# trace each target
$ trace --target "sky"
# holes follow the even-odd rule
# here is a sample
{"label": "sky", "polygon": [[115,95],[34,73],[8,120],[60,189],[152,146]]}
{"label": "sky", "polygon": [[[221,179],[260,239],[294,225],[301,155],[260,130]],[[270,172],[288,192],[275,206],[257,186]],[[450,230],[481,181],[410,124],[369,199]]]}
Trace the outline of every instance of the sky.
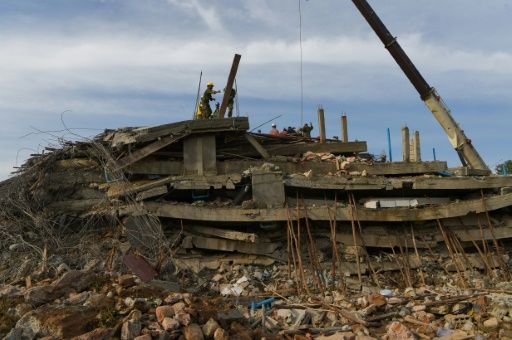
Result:
{"label": "sky", "polygon": [[[349,141],[366,141],[369,153],[378,155],[384,150],[389,156],[388,129],[392,161],[402,160],[401,127],[420,132],[422,161],[438,160],[447,161],[449,167],[459,166],[460,162],[444,131],[353,3],[349,0],[0,0],[0,181],[6,179],[31,155],[69,141],[91,138],[107,129],[165,124],[192,118],[198,92],[204,92],[206,82],[213,81],[217,90],[225,86],[235,53],[241,55],[236,80],[238,95],[237,115],[249,117],[251,129],[270,131],[272,121],[280,128],[312,122],[315,128],[311,135],[318,135],[317,108],[322,107],[325,112],[327,137],[341,136],[340,115],[347,115]],[[488,166],[493,170],[496,165],[512,158],[511,136],[512,86],[512,2],[508,0],[390,0],[384,1],[368,0],[374,10],[429,84],[436,88],[458,123]]]}

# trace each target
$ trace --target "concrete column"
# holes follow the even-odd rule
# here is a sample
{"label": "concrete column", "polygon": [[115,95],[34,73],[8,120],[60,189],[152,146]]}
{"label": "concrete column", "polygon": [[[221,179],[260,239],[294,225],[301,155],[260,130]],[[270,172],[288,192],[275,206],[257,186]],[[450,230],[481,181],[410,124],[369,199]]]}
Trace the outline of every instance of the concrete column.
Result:
{"label": "concrete column", "polygon": [[342,115],[341,118],[342,140],[342,142],[348,142],[348,132],[347,121],[347,117],[346,115]]}
{"label": "concrete column", "polygon": [[325,120],[324,122],[324,111],[322,107],[320,106],[318,109],[318,123],[319,127],[320,141],[321,143],[325,143],[326,141]]}
{"label": "concrete column", "polygon": [[411,161],[418,162],[422,161],[421,160],[420,142],[420,138],[419,131],[414,131],[413,136],[411,143]]}
{"label": "concrete column", "polygon": [[409,130],[407,126],[403,126],[402,129],[402,145],[403,161],[406,162],[410,162],[410,149],[409,138],[410,140]]}
{"label": "concrete column", "polygon": [[207,175],[214,175],[217,173],[216,166],[216,144],[214,135],[194,135],[184,139],[183,150],[183,154],[184,158],[183,163],[183,175],[196,175],[200,176]]}

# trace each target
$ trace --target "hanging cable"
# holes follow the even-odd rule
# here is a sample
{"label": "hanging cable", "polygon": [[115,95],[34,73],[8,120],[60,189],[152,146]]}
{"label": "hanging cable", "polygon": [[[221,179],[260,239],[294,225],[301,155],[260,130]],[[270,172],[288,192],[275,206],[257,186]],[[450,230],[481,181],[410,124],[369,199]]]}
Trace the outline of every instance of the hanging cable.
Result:
{"label": "hanging cable", "polygon": [[302,41],[302,23],[301,4],[301,0],[298,0],[299,7],[299,27],[300,57],[300,74],[301,94],[301,117],[300,126],[303,126],[303,62]]}

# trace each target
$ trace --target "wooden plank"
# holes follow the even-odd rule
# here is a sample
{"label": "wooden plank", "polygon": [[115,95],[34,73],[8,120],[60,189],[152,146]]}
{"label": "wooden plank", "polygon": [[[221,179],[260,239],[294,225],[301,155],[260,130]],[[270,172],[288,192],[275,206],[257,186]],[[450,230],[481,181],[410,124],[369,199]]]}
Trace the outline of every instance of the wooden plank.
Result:
{"label": "wooden plank", "polygon": [[183,134],[185,135],[175,136],[171,135],[160,139],[143,148],[138,150],[127,156],[122,158],[115,163],[117,167],[113,172],[120,170],[125,167],[138,161],[156,151],[162,148],[179,140],[188,135],[189,134]]}
{"label": "wooden plank", "polygon": [[244,136],[250,143],[260,154],[264,159],[266,159],[270,158],[270,155],[269,154],[258,142],[250,133],[246,133]]}
{"label": "wooden plank", "polygon": [[227,83],[226,88],[221,105],[219,112],[219,118],[224,118],[224,116],[232,89],[233,85],[236,75],[238,67],[241,57],[241,55],[237,54],[235,54],[230,72]]}

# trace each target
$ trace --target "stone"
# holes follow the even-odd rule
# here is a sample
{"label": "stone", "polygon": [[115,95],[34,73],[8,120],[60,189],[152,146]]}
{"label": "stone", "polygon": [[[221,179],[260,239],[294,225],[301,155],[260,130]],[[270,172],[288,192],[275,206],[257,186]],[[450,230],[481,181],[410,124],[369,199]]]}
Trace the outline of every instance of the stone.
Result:
{"label": "stone", "polygon": [[183,311],[180,311],[176,313],[175,319],[179,321],[180,324],[184,326],[188,326],[191,322],[191,315]]}
{"label": "stone", "polygon": [[499,323],[498,318],[494,317],[491,318],[483,322],[483,324],[485,327],[492,328],[497,328]]}
{"label": "stone", "polygon": [[165,305],[166,306],[161,306],[156,308],[155,312],[158,322],[160,322],[160,324],[165,317],[170,317],[170,318],[174,317],[175,313],[174,307]]}
{"label": "stone", "polygon": [[87,300],[84,304],[84,306],[87,306],[93,308],[97,310],[112,308],[114,306],[115,302],[114,300],[102,294],[92,294]]}
{"label": "stone", "polygon": [[173,318],[169,317],[164,317],[164,318],[161,323],[162,324],[162,328],[167,331],[171,331],[176,330],[180,328],[180,322],[177,320]]}
{"label": "stone", "polygon": [[186,340],[204,340],[204,336],[200,326],[194,323],[193,323],[188,326],[182,328],[183,335],[185,336]]}
{"label": "stone", "polygon": [[218,328],[220,328],[219,324],[212,318],[210,318],[202,327],[202,331],[205,338],[209,339],[213,338],[215,333]]}
{"label": "stone", "polygon": [[19,297],[23,295],[20,289],[14,286],[0,284],[0,298],[15,298]]}
{"label": "stone", "polygon": [[158,280],[154,279],[150,281],[149,280],[148,284],[154,287],[161,288],[165,290],[167,292],[171,292],[180,293],[181,291],[181,287],[179,283],[168,281]]}
{"label": "stone", "polygon": [[98,328],[92,331],[72,338],[72,340],[107,340],[112,339],[113,336],[115,332],[114,329],[110,328]]}
{"label": "stone", "polygon": [[181,302],[178,302],[172,305],[172,306],[176,312],[177,312],[181,311],[185,309],[186,305],[184,302],[180,301]]}
{"label": "stone", "polygon": [[138,336],[133,339],[135,340],[152,340],[152,336],[150,334],[146,334],[144,335]]}
{"label": "stone", "polygon": [[29,289],[25,292],[24,297],[26,302],[37,306],[53,301],[66,295],[72,292],[82,292],[89,286],[90,286],[96,277],[92,271],[84,271],[73,270],[68,272],[62,277],[54,282],[50,285],[34,287]]}
{"label": "stone", "polygon": [[229,339],[229,335],[227,331],[221,328],[219,328],[215,331],[214,336],[214,340],[227,340]]}
{"label": "stone", "polygon": [[167,303],[172,304],[173,304],[178,302],[182,300],[183,300],[183,294],[179,293],[173,293],[169,295],[163,300]]}
{"label": "stone", "polygon": [[380,294],[376,293],[369,296],[369,303],[376,306],[377,307],[381,307],[386,305],[387,303],[386,297]]}
{"label": "stone", "polygon": [[123,323],[121,330],[121,340],[129,340],[133,339],[141,334],[141,328],[142,328],[140,320],[135,320],[131,319]]}
{"label": "stone", "polygon": [[51,335],[57,338],[71,338],[82,334],[93,321],[96,313],[92,308],[80,306],[73,307],[59,306],[51,306],[47,305],[26,313],[16,324],[16,328],[23,329],[23,335],[31,338],[42,334]]}
{"label": "stone", "polygon": [[410,330],[399,322],[392,322],[388,327],[387,331],[387,335],[392,339],[415,340],[415,336],[410,332]]}
{"label": "stone", "polygon": [[118,277],[118,282],[122,287],[127,288],[132,286],[135,285],[135,278],[130,274],[125,274]]}

